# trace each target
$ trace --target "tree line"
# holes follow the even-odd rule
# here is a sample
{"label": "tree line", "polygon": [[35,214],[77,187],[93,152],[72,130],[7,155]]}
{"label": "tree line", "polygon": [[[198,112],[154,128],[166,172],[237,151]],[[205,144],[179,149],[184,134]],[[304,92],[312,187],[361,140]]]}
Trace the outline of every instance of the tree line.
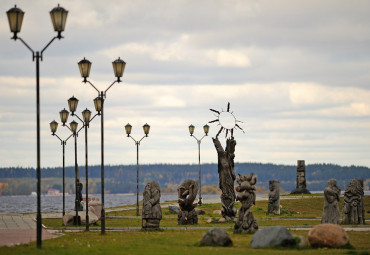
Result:
{"label": "tree line", "polygon": [[[306,166],[306,172],[307,186],[309,190],[323,190],[328,180],[332,178],[337,179],[338,185],[344,190],[351,179],[364,179],[365,183],[365,189],[370,189],[370,168],[361,166],[341,166],[333,164],[311,164]],[[150,164],[148,165],[140,165],[140,190],[142,190],[148,181],[154,180],[158,181],[161,187],[166,188],[178,185],[185,179],[191,179],[198,180],[198,164]],[[235,173],[248,174],[252,172],[256,174],[258,178],[257,186],[268,187],[268,180],[279,180],[282,188],[289,191],[295,188],[296,176],[296,166],[290,165],[281,165],[269,163],[235,163]],[[125,193],[136,192],[136,165],[105,165],[105,189],[111,193]],[[0,168],[0,190],[12,190],[12,194],[17,193],[13,186],[15,185],[21,190],[23,194],[33,189],[33,183],[36,177],[36,171],[32,168],[12,167],[10,168]],[[206,186],[218,185],[218,175],[217,164],[201,164],[202,180],[202,186]],[[61,190],[61,185],[55,182],[61,182],[62,174],[62,167],[49,168],[41,169],[41,177],[44,179],[53,179],[55,185],[52,187]],[[94,166],[89,166],[89,177],[93,183],[94,191],[100,193],[100,178],[101,168],[98,164]],[[74,178],[75,167],[66,167],[66,178]],[[85,168],[80,165],[80,180],[84,183],[85,177],[83,169]],[[67,186],[71,192],[74,192],[73,182]],[[15,179],[19,179],[18,183]],[[28,182],[24,180],[31,180]]]}

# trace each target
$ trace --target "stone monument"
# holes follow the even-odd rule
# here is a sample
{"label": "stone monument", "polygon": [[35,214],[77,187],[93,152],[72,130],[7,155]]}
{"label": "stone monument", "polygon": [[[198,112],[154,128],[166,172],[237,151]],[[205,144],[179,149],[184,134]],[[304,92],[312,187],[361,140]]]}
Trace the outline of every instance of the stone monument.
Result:
{"label": "stone monument", "polygon": [[235,217],[237,211],[234,204],[236,198],[234,188],[234,182],[236,178],[234,171],[234,163],[236,140],[235,142],[234,137],[228,138],[226,142],[226,146],[225,151],[223,148],[217,136],[216,138],[212,138],[218,155],[218,165],[219,183],[219,187],[222,191],[221,198],[222,209],[221,207],[222,216],[228,221]]}
{"label": "stone monument", "polygon": [[343,209],[342,224],[365,224],[365,219],[364,215],[365,213],[364,202],[363,179],[352,179],[345,191],[344,196]]}
{"label": "stone monument", "polygon": [[270,190],[269,194],[267,214],[271,214],[280,215],[280,182],[277,180],[270,180],[269,183],[269,190]]}
{"label": "stone monument", "polygon": [[178,192],[178,201],[180,209],[178,215],[178,225],[189,225],[198,224],[198,216],[196,211],[195,210],[196,205],[197,207],[197,203],[194,203],[198,190],[198,184],[196,181],[192,180],[186,180],[181,183],[177,190]]}
{"label": "stone monument", "polygon": [[296,188],[290,193],[293,194],[310,194],[310,192],[307,188],[306,185],[305,166],[305,161],[303,160],[298,160],[297,163],[297,173]]}
{"label": "stone monument", "polygon": [[322,217],[321,222],[322,223],[340,224],[340,219],[339,208],[338,204],[340,200],[340,194],[341,190],[337,185],[337,181],[334,179],[330,179],[327,183],[327,185],[324,190],[324,202],[323,213]]}
{"label": "stone monument", "polygon": [[257,181],[257,176],[253,177],[253,173],[251,173],[247,176],[239,174],[236,180],[238,184],[236,188],[237,194],[236,200],[239,200],[241,203],[241,207],[238,212],[238,216],[236,224],[234,226],[234,233],[255,233],[258,229],[258,225],[251,211],[249,210],[252,205],[255,204],[256,197],[255,190],[255,186],[254,186]]}
{"label": "stone monument", "polygon": [[143,222],[145,219],[146,223],[142,223],[142,228],[145,229],[159,229],[160,221],[162,218],[162,213],[160,203],[160,195],[161,197],[159,183],[155,181],[151,181],[146,184],[145,189],[143,193],[143,199],[142,218]]}

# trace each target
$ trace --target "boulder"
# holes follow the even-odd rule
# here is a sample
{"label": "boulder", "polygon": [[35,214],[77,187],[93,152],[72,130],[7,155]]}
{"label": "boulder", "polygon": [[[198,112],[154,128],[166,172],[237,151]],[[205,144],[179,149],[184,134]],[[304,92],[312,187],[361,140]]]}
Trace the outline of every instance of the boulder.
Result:
{"label": "boulder", "polygon": [[173,206],[169,205],[168,208],[170,213],[177,214],[179,213],[179,207],[177,206]]}
{"label": "boulder", "polygon": [[[96,223],[99,219],[98,218],[93,212],[89,211],[89,225]],[[83,212],[79,213],[80,218],[81,222],[81,225],[85,225],[86,223],[86,212],[85,210],[83,214]]]}
{"label": "boulder", "polygon": [[226,220],[224,217],[221,217],[218,221],[219,223],[223,223],[227,221]]}
{"label": "boulder", "polygon": [[96,199],[94,200],[93,200],[88,203],[89,209],[89,216],[91,211],[96,216],[97,216],[98,220],[102,219],[101,218],[102,203],[98,200]]}
{"label": "boulder", "polygon": [[71,212],[67,213],[63,216],[63,225],[66,226],[70,226],[74,225],[75,219],[74,221],[75,215],[75,213]]}
{"label": "boulder", "polygon": [[225,230],[222,229],[217,227],[213,227],[203,236],[200,242],[200,245],[203,246],[230,246],[232,245],[232,241],[230,237]]}
{"label": "boulder", "polygon": [[257,231],[253,236],[251,242],[251,247],[254,248],[263,248],[275,246],[286,246],[295,245],[295,241],[290,233],[285,227],[279,226],[272,226],[268,227],[265,227],[261,230]]}
{"label": "boulder", "polygon": [[312,247],[323,247],[338,248],[344,246],[349,243],[349,236],[341,226],[334,224],[320,224],[311,229],[308,234],[308,238],[309,242]]}
{"label": "boulder", "polygon": [[213,214],[220,214],[220,216],[222,212],[220,211],[222,210],[215,210],[214,209]]}
{"label": "boulder", "polygon": [[[71,226],[75,224],[76,211],[71,211],[69,212],[67,212],[63,217],[63,224],[66,226]],[[78,221],[80,225],[85,225],[86,223],[86,211],[78,211]],[[89,211],[89,224],[93,224],[97,222],[99,220],[98,218],[93,212]]]}

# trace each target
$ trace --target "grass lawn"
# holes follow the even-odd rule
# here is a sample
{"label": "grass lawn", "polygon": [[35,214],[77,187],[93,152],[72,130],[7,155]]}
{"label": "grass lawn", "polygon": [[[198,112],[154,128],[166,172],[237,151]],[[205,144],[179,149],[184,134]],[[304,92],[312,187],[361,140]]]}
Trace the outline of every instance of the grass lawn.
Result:
{"label": "grass lawn", "polygon": [[[286,219],[270,219],[257,219],[258,225],[261,226],[274,226],[278,225],[283,226],[300,226],[315,225],[320,224],[320,220],[308,220]],[[138,219],[106,219],[106,228],[117,227],[141,227],[141,219],[137,218]],[[215,223],[206,223],[208,217],[199,217],[198,221],[198,225],[194,225],[190,227],[228,227],[233,228],[235,222]],[[62,223],[61,219],[44,219],[43,222],[44,225],[50,228],[66,228]],[[163,218],[160,224],[161,227],[180,227],[177,224],[177,218]],[[90,227],[100,227],[100,221],[96,224]],[[84,229],[85,225],[79,226]],[[68,229],[69,229],[73,226],[69,226]]]}
{"label": "grass lawn", "polygon": [[[69,233],[59,238],[43,241],[43,248],[40,250],[36,248],[35,242],[29,244],[12,247],[0,247],[1,255],[14,254],[77,254],[81,255],[86,254],[145,254],[174,254],[178,255],[185,254],[198,254],[207,255],[226,254],[230,255],[235,254],[282,254],[286,255],[291,254],[369,254],[370,246],[368,241],[370,237],[370,232],[348,232],[352,245],[356,248],[352,249],[314,249],[310,248],[304,249],[254,249],[250,248],[250,241],[253,235],[234,235],[230,229],[228,232],[233,242],[233,247],[198,247],[199,241],[206,231],[202,230],[183,231],[177,230],[168,230],[160,232],[143,232],[139,231],[127,232],[108,232],[103,236],[98,232],[91,232]],[[291,231],[292,233],[307,236],[307,231]]]}

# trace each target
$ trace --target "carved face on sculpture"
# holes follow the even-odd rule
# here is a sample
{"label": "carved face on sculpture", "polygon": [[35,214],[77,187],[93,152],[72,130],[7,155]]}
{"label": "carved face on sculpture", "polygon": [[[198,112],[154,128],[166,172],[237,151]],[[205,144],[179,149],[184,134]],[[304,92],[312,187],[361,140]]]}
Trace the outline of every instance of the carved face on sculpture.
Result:
{"label": "carved face on sculpture", "polygon": [[237,183],[240,185],[242,184],[240,183],[247,181],[251,181],[253,174],[254,173],[252,173],[247,176],[243,175],[239,173],[238,172],[238,176],[236,178]]}
{"label": "carved face on sculpture", "polygon": [[359,195],[363,195],[363,180],[357,179],[352,179],[350,183],[347,187],[345,192],[348,193]]}
{"label": "carved face on sculpture", "polygon": [[147,183],[145,187],[144,192],[146,191],[150,193],[151,193],[156,190],[160,191],[159,185],[158,183],[154,181],[151,181]]}
{"label": "carved face on sculpture", "polygon": [[278,191],[280,187],[279,182],[279,181],[274,180],[270,180],[269,183],[269,190],[272,191]]}
{"label": "carved face on sculpture", "polygon": [[330,179],[327,183],[328,186],[331,187],[336,187],[337,186],[337,182],[336,179]]}

